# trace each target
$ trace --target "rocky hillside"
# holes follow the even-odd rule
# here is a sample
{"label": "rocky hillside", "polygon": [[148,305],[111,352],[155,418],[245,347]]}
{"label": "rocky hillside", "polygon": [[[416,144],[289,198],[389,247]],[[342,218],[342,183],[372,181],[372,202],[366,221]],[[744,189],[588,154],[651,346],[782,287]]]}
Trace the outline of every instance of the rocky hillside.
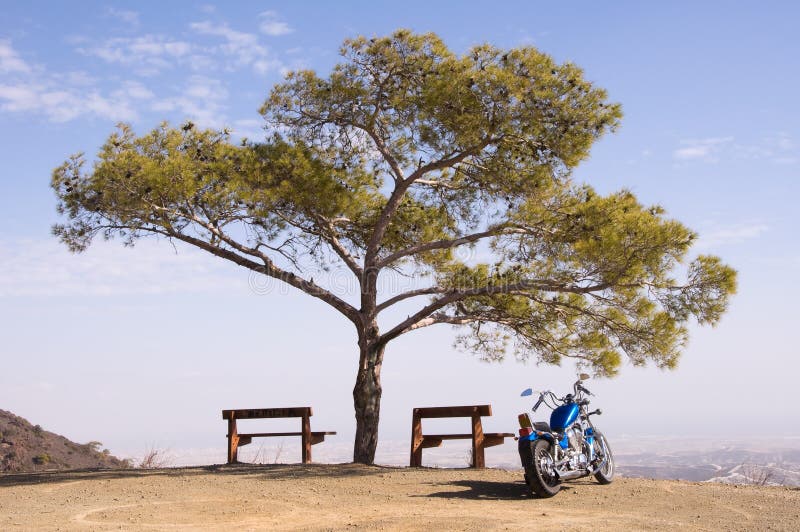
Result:
{"label": "rocky hillside", "polygon": [[95,468],[119,468],[130,467],[130,463],[110,455],[107,449],[101,450],[101,442],[91,442],[84,444],[75,443],[60,435],[47,431],[8,411],[0,410],[0,472],[25,472],[49,470],[61,470]]}

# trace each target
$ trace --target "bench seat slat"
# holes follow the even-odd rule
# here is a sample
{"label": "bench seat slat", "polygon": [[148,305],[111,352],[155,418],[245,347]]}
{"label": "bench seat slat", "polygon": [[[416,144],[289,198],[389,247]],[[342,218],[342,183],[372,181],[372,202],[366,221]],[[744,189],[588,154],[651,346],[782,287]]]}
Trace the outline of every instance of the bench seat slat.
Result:
{"label": "bench seat slat", "polygon": [[[421,443],[422,448],[440,447],[443,441],[444,440],[467,439],[472,439],[472,434],[441,434],[437,435],[423,435]],[[483,444],[484,447],[491,447],[503,444],[506,437],[513,437],[514,433],[484,433]]]}
{"label": "bench seat slat", "polygon": [[466,434],[427,434],[423,435],[423,438],[429,438],[441,440],[462,439],[472,439],[472,433],[468,433]]}
{"label": "bench seat slat", "polygon": [[303,432],[281,432],[279,433],[240,433],[239,437],[270,437],[291,436],[301,436]]}
{"label": "bench seat slat", "polygon": [[[280,432],[278,433],[255,433],[239,434],[239,438],[248,437],[250,438],[255,437],[269,437],[292,436],[302,436],[302,432]],[[334,431],[313,431],[309,434],[316,435],[335,435],[338,434]]]}
{"label": "bench seat slat", "polygon": [[254,419],[298,417],[314,416],[311,407],[287,407],[285,408],[272,408],[250,409],[231,409],[222,411],[222,415],[223,419]]}
{"label": "bench seat slat", "polygon": [[434,418],[457,417],[469,417],[473,415],[483,416],[492,416],[491,405],[470,405],[466,406],[430,407],[414,408],[414,414],[420,418]]}
{"label": "bench seat slat", "polygon": [[505,438],[516,436],[511,433],[484,433],[484,447],[491,447],[503,444]]}
{"label": "bench seat slat", "polygon": [[[450,439],[472,439],[472,434],[468,433],[466,434],[427,434],[423,435],[423,438]],[[484,433],[484,437],[512,437],[516,435],[512,433]]]}

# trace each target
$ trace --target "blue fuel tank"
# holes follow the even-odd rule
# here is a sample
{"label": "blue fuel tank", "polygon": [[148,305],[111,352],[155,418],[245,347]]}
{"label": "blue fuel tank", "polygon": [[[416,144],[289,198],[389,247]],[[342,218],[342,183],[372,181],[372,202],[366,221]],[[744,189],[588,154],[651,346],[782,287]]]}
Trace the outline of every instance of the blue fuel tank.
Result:
{"label": "blue fuel tank", "polygon": [[553,431],[561,432],[568,428],[577,420],[579,413],[579,408],[577,404],[573,403],[569,403],[560,406],[553,410],[550,419],[550,426]]}

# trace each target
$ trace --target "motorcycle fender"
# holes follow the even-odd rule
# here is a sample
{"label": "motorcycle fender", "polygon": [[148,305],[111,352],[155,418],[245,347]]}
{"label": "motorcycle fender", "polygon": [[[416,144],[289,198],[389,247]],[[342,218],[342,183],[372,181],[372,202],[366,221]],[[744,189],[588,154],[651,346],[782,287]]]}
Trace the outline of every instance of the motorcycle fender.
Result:
{"label": "motorcycle fender", "polygon": [[518,448],[521,462],[523,469],[530,466],[533,462],[532,443],[536,439],[536,435],[534,433],[533,435],[520,438],[518,442]]}

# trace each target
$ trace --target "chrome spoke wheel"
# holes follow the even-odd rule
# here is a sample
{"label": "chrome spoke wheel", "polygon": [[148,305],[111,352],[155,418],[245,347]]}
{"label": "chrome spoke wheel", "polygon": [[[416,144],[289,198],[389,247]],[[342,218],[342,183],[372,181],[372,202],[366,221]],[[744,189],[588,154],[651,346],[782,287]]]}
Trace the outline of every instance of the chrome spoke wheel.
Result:
{"label": "chrome spoke wheel", "polygon": [[613,480],[615,467],[614,460],[609,444],[603,434],[596,431],[593,446],[594,452],[596,457],[595,464],[603,464],[594,475],[597,480],[602,484],[608,484]]}
{"label": "chrome spoke wheel", "polygon": [[547,450],[540,448],[537,452],[536,459],[538,463],[538,467],[543,480],[549,485],[556,485],[558,482],[555,470],[553,458]]}

